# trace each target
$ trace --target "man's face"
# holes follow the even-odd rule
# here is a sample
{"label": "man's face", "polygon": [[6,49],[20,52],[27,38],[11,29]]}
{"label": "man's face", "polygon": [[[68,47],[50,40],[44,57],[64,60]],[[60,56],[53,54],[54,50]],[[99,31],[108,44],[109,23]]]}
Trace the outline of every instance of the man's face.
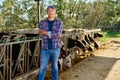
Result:
{"label": "man's face", "polygon": [[56,11],[54,9],[50,8],[47,10],[48,18],[54,18],[55,16]]}

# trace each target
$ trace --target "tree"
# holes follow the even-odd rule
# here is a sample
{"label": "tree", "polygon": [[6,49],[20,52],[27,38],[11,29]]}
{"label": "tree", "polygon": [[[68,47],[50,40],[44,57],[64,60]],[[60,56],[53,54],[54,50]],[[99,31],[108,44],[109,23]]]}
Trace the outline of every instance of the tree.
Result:
{"label": "tree", "polygon": [[[46,9],[47,5],[55,5],[57,12],[57,18],[58,18],[64,22],[64,28],[85,28],[89,29],[93,28],[97,28],[97,26],[120,26],[120,1],[118,0],[97,0],[90,2],[89,2],[85,0],[48,0],[50,1],[44,0],[40,0],[40,20],[46,17]],[[15,30],[21,28],[34,28],[38,27],[37,20],[37,3],[33,0],[4,0],[2,5],[0,7],[1,7],[0,14],[0,26],[2,29],[6,29]]]}
{"label": "tree", "polygon": [[3,4],[3,8],[2,9],[1,14],[3,14],[4,22],[4,26],[2,26],[3,28],[6,27],[5,29],[10,29],[15,30],[21,28],[33,28],[37,27],[37,10],[36,6],[37,6],[35,2],[32,1],[34,0],[22,0],[24,1],[16,0],[4,0]]}

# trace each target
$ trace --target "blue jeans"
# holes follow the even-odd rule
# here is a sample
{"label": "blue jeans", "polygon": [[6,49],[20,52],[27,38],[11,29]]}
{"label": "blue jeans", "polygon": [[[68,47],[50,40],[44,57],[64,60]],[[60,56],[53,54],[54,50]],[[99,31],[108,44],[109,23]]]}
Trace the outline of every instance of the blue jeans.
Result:
{"label": "blue jeans", "polygon": [[41,49],[40,60],[40,70],[38,76],[38,80],[44,80],[45,76],[48,63],[51,58],[52,68],[52,80],[58,80],[58,61],[60,53],[60,48],[58,48],[56,49],[42,50]]}

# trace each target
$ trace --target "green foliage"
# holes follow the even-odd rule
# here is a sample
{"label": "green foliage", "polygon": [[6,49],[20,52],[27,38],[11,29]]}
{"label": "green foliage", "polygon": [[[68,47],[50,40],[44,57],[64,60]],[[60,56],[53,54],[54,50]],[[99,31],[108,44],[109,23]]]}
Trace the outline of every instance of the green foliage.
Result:
{"label": "green foliage", "polygon": [[114,38],[120,38],[120,33],[118,32],[108,31],[103,32],[101,33],[105,36],[101,38],[100,37],[100,41],[104,42]]}
{"label": "green foliage", "polygon": [[2,7],[2,12],[1,10],[2,18],[2,22],[1,20],[2,25],[0,27],[2,30],[16,30],[22,28],[35,28],[37,25],[37,14],[36,3],[32,1],[34,0],[22,0],[24,1],[16,0],[4,0]]}
{"label": "green foliage", "polygon": [[110,31],[109,30],[101,33],[106,37],[120,37],[120,32],[116,32]]}
{"label": "green foliage", "polygon": [[120,33],[118,32],[107,31],[107,32],[106,36],[111,37],[120,37]]}
{"label": "green foliage", "polygon": [[[89,29],[93,28],[97,28],[97,26],[111,26],[109,27],[116,26],[120,26],[120,1],[118,0],[97,0],[90,2],[86,2],[86,0],[48,0],[41,0],[40,3],[40,19],[42,19],[46,17],[46,6],[49,5],[55,5],[57,12],[57,18],[61,19],[64,23],[64,28],[85,28]],[[38,23],[37,16],[38,16],[37,11],[37,3],[33,0],[4,0],[2,5],[0,7],[1,8],[0,13],[0,29],[5,30],[16,30],[22,28],[34,28],[38,27]]]}

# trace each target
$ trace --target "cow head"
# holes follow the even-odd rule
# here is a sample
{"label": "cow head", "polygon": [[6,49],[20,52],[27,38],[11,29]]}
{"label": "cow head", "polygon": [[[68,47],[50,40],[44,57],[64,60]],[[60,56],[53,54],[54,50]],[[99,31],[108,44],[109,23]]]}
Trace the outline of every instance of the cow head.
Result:
{"label": "cow head", "polygon": [[98,33],[94,33],[94,38],[100,37],[98,38],[103,37],[103,34],[99,33]]}
{"label": "cow head", "polygon": [[70,56],[68,54],[68,56],[64,58],[66,59],[63,59],[63,66],[70,68],[72,65]]}

